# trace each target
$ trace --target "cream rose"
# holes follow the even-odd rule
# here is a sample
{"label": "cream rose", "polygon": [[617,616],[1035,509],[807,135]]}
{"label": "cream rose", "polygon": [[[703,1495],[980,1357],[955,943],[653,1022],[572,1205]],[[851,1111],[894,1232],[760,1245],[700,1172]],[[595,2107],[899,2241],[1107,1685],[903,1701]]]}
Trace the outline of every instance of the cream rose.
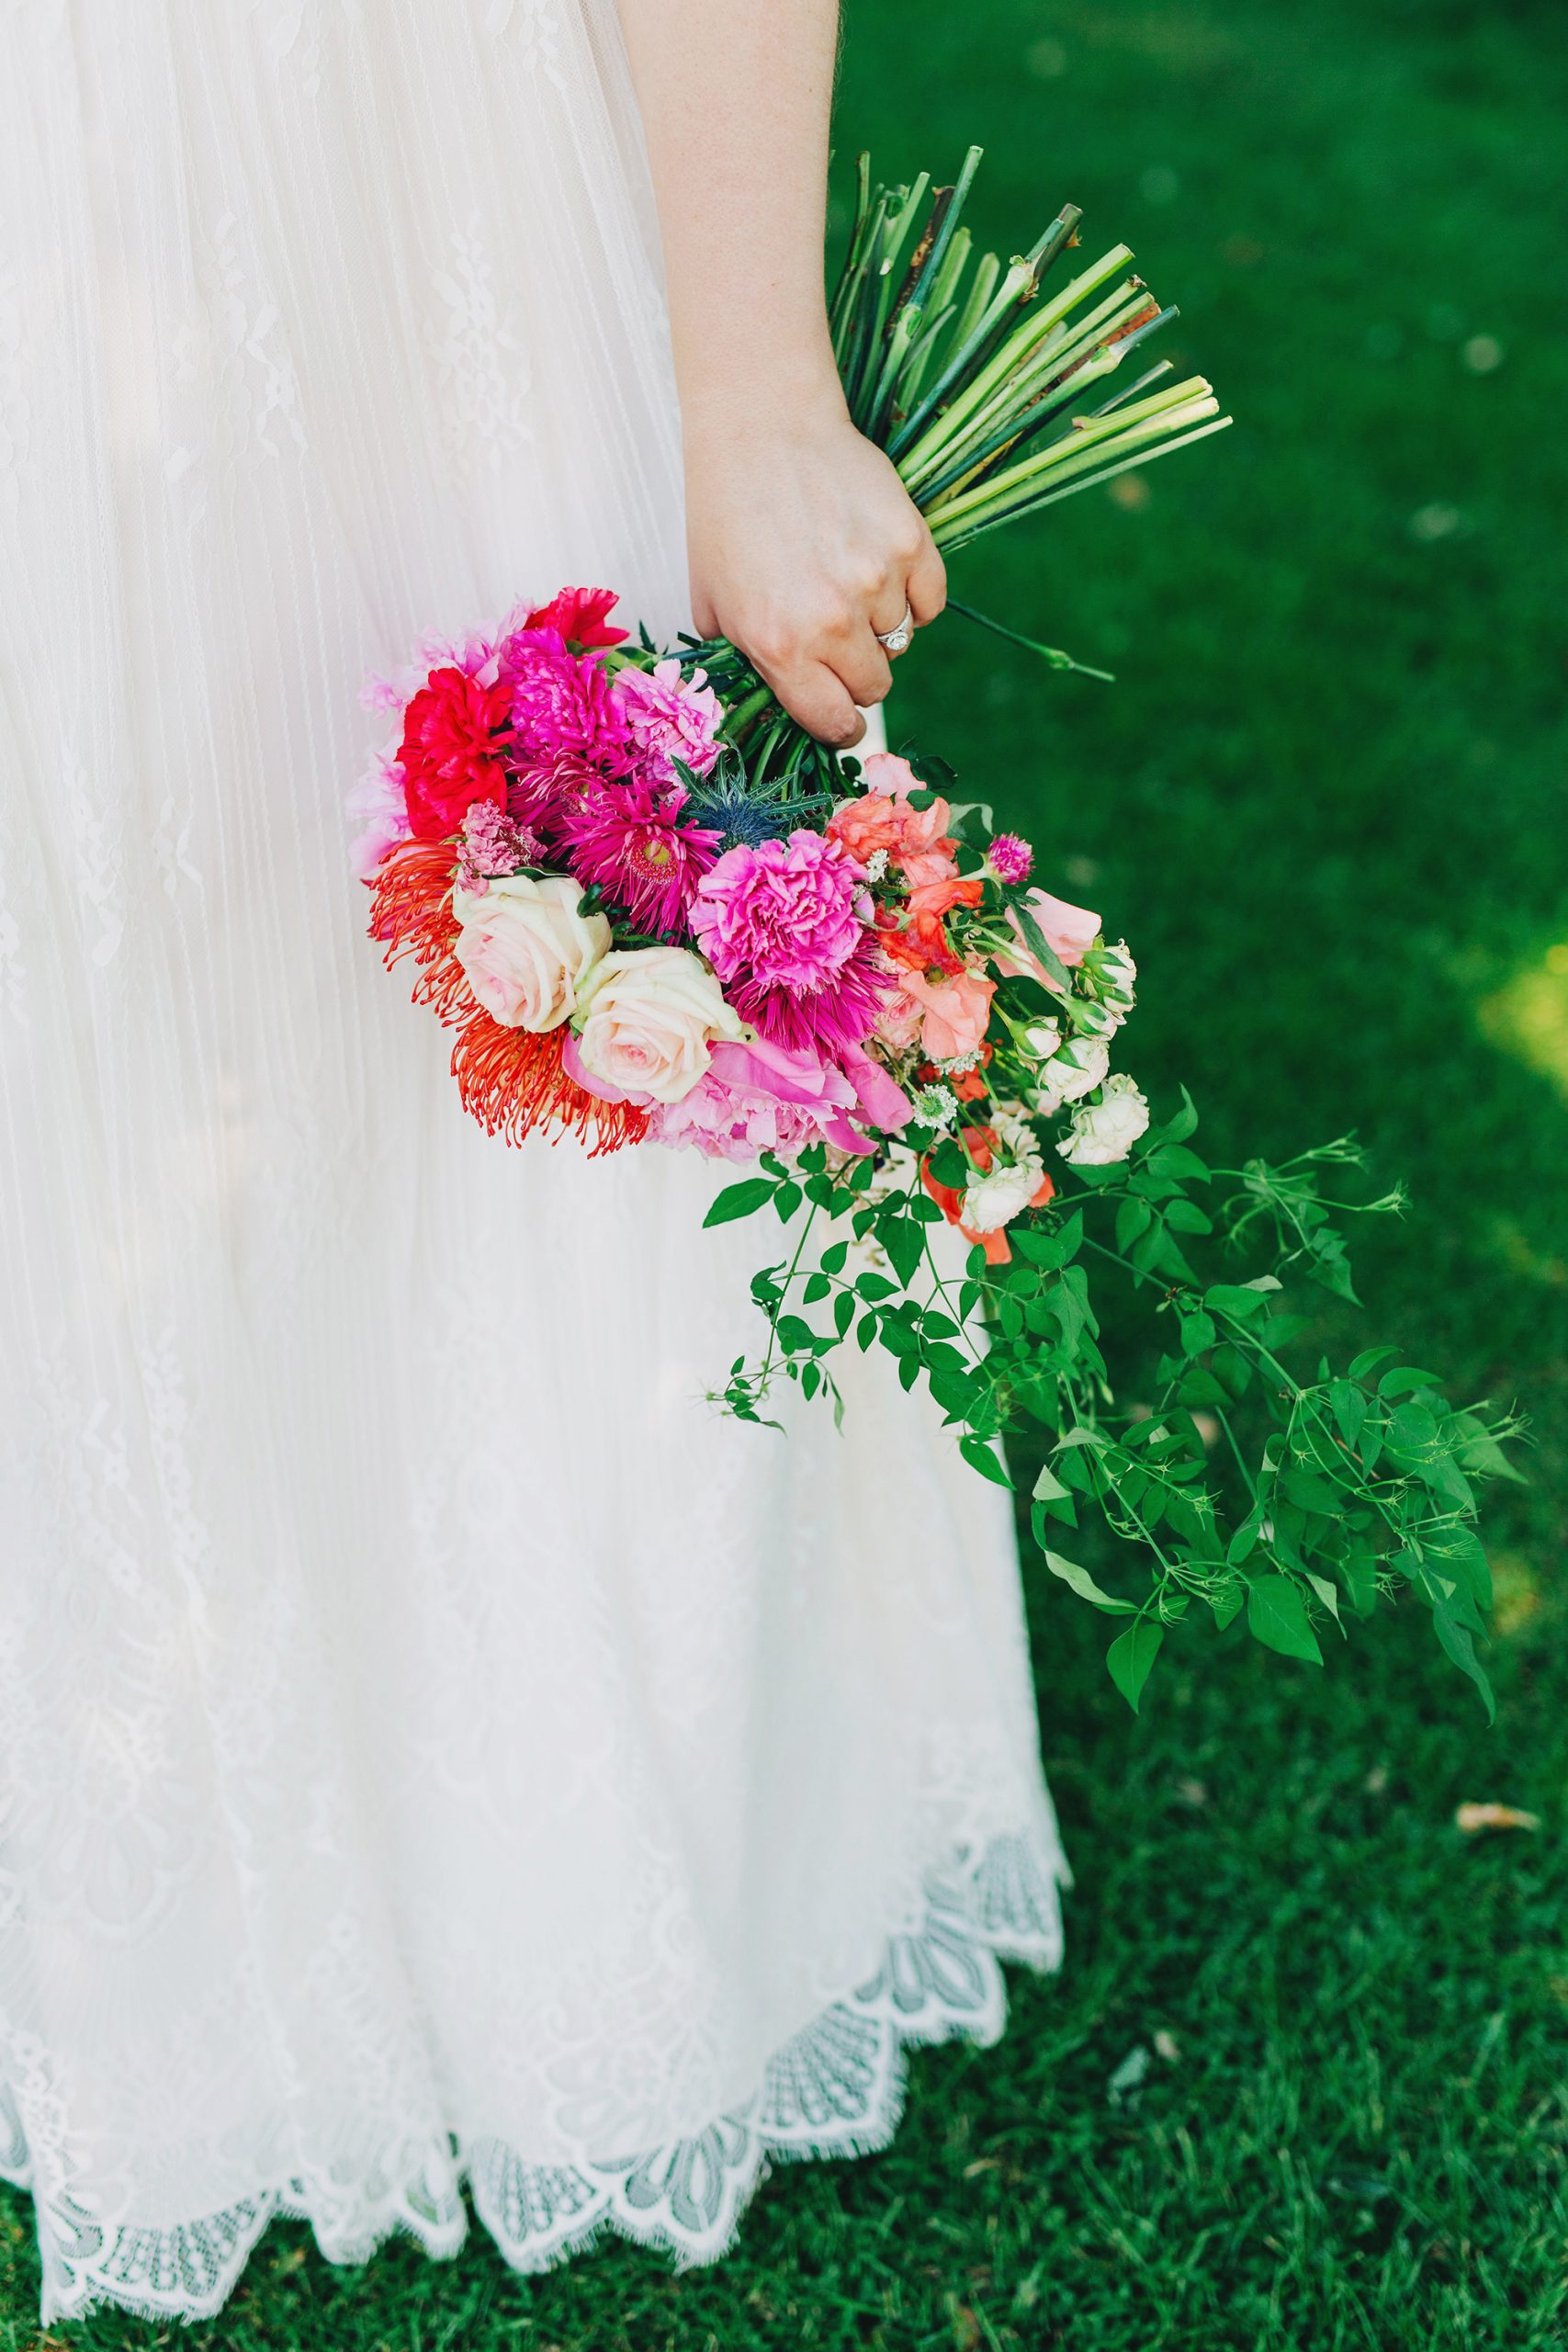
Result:
{"label": "cream rose", "polygon": [[1065,1047],[1043,1065],[1039,1073],[1039,1082],[1032,1096],[1032,1106],[1041,1114],[1050,1114],[1066,1103],[1080,1100],[1104,1080],[1109,1069],[1109,1048],[1102,1041],[1080,1038]]}
{"label": "cream rose", "polygon": [[963,1194],[962,1215],[964,1224],[982,1233],[1000,1229],[1030,1204],[1039,1190],[1045,1171],[1039,1158],[1030,1157],[1013,1163],[998,1166],[971,1179]]}
{"label": "cream rose", "polygon": [[481,894],[455,888],[452,907],[462,927],[453,949],[475,997],[499,1024],[537,1033],[559,1027],[574,1012],[583,982],[610,947],[612,925],[602,914],[580,914],[581,885],[567,875],[536,878],[521,875],[492,879]]}
{"label": "cream rose", "polygon": [[714,973],[692,952],[673,945],[610,952],[594,968],[582,1001],[585,1014],[577,1041],[577,1054],[587,1074],[625,1093],[671,1103],[685,1097],[708,1071],[714,1039],[739,1040],[746,1025],[725,1000]]}
{"label": "cream rose", "polygon": [[1069,1136],[1057,1147],[1061,1155],[1072,1164],[1106,1165],[1125,1160],[1133,1144],[1148,1128],[1150,1114],[1146,1101],[1132,1078],[1118,1074],[1106,1080],[1100,1102],[1083,1105],[1075,1113]]}

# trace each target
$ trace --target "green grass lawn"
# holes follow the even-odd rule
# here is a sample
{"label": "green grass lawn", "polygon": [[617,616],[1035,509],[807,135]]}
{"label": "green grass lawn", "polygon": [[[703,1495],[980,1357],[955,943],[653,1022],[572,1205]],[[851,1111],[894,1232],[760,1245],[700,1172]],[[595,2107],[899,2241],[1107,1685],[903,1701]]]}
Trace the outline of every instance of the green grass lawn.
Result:
{"label": "green grass lawn", "polygon": [[[894,729],[940,751],[1036,839],[1043,870],[1133,940],[1144,984],[1127,1057],[1164,1108],[1186,1078],[1218,1156],[1285,1151],[1355,1126],[1372,1148],[1377,1186],[1409,1179],[1411,1215],[1369,1231],[1358,1260],[1368,1325],[1450,1376],[1455,1394],[1521,1400],[1533,1422],[1529,1484],[1499,1503],[1495,1730],[1414,1614],[1375,1623],[1320,1672],[1194,1632],[1173,1636],[1137,1722],[1103,1676],[1104,1623],[1031,1581],[1044,1748],[1077,1876],[1062,1978],[1021,1981],[1001,2049],[919,2055],[906,2126],[890,2154],[849,2166],[784,2169],[761,2195],[735,2256],[687,2278],[622,2245],[531,2284],[509,2277],[480,2234],[452,2267],[394,2245],[361,2272],[332,2271],[299,2228],[274,2230],[223,2319],[189,2334],[107,2316],[53,2338],[85,2347],[329,2347],[334,2352],[750,2352],[795,2346],[1174,2352],[1528,2352],[1568,2341],[1568,1865],[1562,1844],[1568,1722],[1562,1549],[1568,1476],[1568,903],[1564,869],[1568,349],[1561,328],[1565,207],[1559,160],[1568,55],[1553,0],[851,0],[840,149],[870,142],[884,172],[952,168],[972,137],[989,150],[975,216],[1010,248],[1070,198],[1087,208],[1086,243],[1133,242],[1156,291],[1184,307],[1172,338],[1239,419],[1232,434],[958,560],[957,592],[1121,676],[1115,688],[1046,677],[953,618],[906,662]],[[0,2352],[39,2344],[29,2207],[0,2206]],[[1499,1799],[1539,1813],[1540,1832],[1466,1839],[1452,1818],[1464,1799]],[[1112,2078],[1143,2050],[1142,2086],[1117,2096]]]}

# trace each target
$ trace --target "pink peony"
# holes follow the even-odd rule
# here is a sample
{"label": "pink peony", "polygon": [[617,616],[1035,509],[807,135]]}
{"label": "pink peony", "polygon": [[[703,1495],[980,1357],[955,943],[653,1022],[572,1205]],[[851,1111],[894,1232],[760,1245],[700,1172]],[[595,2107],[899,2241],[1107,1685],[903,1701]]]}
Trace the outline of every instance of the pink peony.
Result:
{"label": "pink peony", "polygon": [[[1066,967],[1079,966],[1101,931],[1099,915],[1062,900],[1038,888],[1030,891],[1025,901],[1044,940]],[[1008,908],[1008,922],[1019,942],[1019,953],[994,956],[995,970],[1005,976],[1032,978],[1049,989],[1056,985],[1028,945],[1015,908]]]}
{"label": "pink peony", "polygon": [[705,684],[705,673],[698,670],[690,682],[682,680],[679,660],[671,658],[660,662],[650,674],[630,666],[619,671],[615,685],[625,724],[654,776],[664,782],[676,782],[675,760],[695,775],[705,775],[718,757],[717,732],[725,714],[715,692]]}
{"label": "pink peony", "polygon": [[873,1148],[848,1122],[859,1101],[855,1085],[844,1072],[810,1051],[792,1051],[758,1040],[750,1044],[721,1042],[713,1046],[710,1069],[697,1085],[676,1102],[657,1108],[649,1129],[650,1140],[737,1160],[754,1158],[766,1149],[790,1149],[820,1137],[860,1155]]}
{"label": "pink peony", "polygon": [[921,1009],[921,1047],[930,1060],[940,1063],[967,1056],[978,1050],[987,1026],[995,983],[968,969],[956,977],[935,983],[912,970],[900,974],[901,988]]}
{"label": "pink peony", "polygon": [[625,774],[636,756],[623,708],[602,662],[592,654],[572,655],[558,628],[516,629],[502,641],[497,655],[499,680],[509,696],[518,761],[529,765],[547,765],[564,753],[592,761],[607,774]]}
{"label": "pink peony", "polygon": [[552,830],[563,845],[570,867],[584,882],[596,883],[639,929],[661,933],[683,926],[694,892],[717,857],[720,837],[716,831],[678,822],[686,794],[678,786],[662,788],[645,778],[608,784],[558,815]]}

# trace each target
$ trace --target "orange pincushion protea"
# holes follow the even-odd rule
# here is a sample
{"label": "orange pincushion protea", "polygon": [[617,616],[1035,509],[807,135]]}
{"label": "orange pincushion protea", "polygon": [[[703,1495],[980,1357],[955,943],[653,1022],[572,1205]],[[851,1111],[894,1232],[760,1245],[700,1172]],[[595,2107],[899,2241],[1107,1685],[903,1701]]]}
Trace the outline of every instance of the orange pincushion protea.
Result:
{"label": "orange pincushion protea", "polygon": [[456,1034],[451,1066],[464,1107],[490,1132],[516,1146],[541,1129],[551,1142],[570,1132],[590,1144],[592,1157],[642,1140],[649,1124],[647,1113],[634,1105],[599,1101],[576,1083],[562,1066],[563,1031],[536,1034],[499,1024],[475,1000],[453,949],[460,930],[451,905],[456,842],[410,840],[390,850],[373,877],[370,935],[380,944],[388,968],[410,956],[419,967],[412,989],[414,1001],[429,1005]]}

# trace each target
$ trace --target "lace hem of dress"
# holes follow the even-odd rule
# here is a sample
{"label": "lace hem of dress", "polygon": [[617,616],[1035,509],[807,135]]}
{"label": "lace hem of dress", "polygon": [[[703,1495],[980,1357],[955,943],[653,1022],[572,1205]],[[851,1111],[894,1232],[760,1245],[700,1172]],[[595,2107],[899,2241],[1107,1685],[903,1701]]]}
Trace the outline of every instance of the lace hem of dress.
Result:
{"label": "lace hem of dress", "polygon": [[[276,2213],[308,2220],[327,2259],[358,2264],[398,2229],[413,2235],[432,2256],[455,2256],[467,2234],[462,2184],[508,2265],[525,2274],[547,2269],[611,2232],[673,2254],[678,2268],[718,2260],[735,2242],[742,2213],[774,2160],[858,2156],[886,2146],[902,2114],[907,2045],[964,2036],[984,2046],[1000,2038],[1008,2012],[1001,1958],[1049,1971],[1060,1963],[1062,1939],[1058,1890],[1066,1874],[1058,1850],[1032,1834],[1000,1836],[926,1878],[919,1924],[890,1938],[882,1967],[867,1984],[833,2003],[773,2053],[756,2098],[696,2134],[627,2161],[539,2165],[497,2139],[452,2137],[432,2147],[419,2177],[374,2196],[362,2182],[349,2205],[340,2185],[297,2180],[264,2189],[216,2213],[171,2228],[102,2227],[67,2198],[38,2205],[45,2323],[111,2303],[145,2318],[210,2319],[231,2294],[257,2240]],[[0,2176],[29,2188],[28,2148],[18,2127],[9,2151],[0,2136]],[[0,2134],[16,2111],[0,2104]]]}

